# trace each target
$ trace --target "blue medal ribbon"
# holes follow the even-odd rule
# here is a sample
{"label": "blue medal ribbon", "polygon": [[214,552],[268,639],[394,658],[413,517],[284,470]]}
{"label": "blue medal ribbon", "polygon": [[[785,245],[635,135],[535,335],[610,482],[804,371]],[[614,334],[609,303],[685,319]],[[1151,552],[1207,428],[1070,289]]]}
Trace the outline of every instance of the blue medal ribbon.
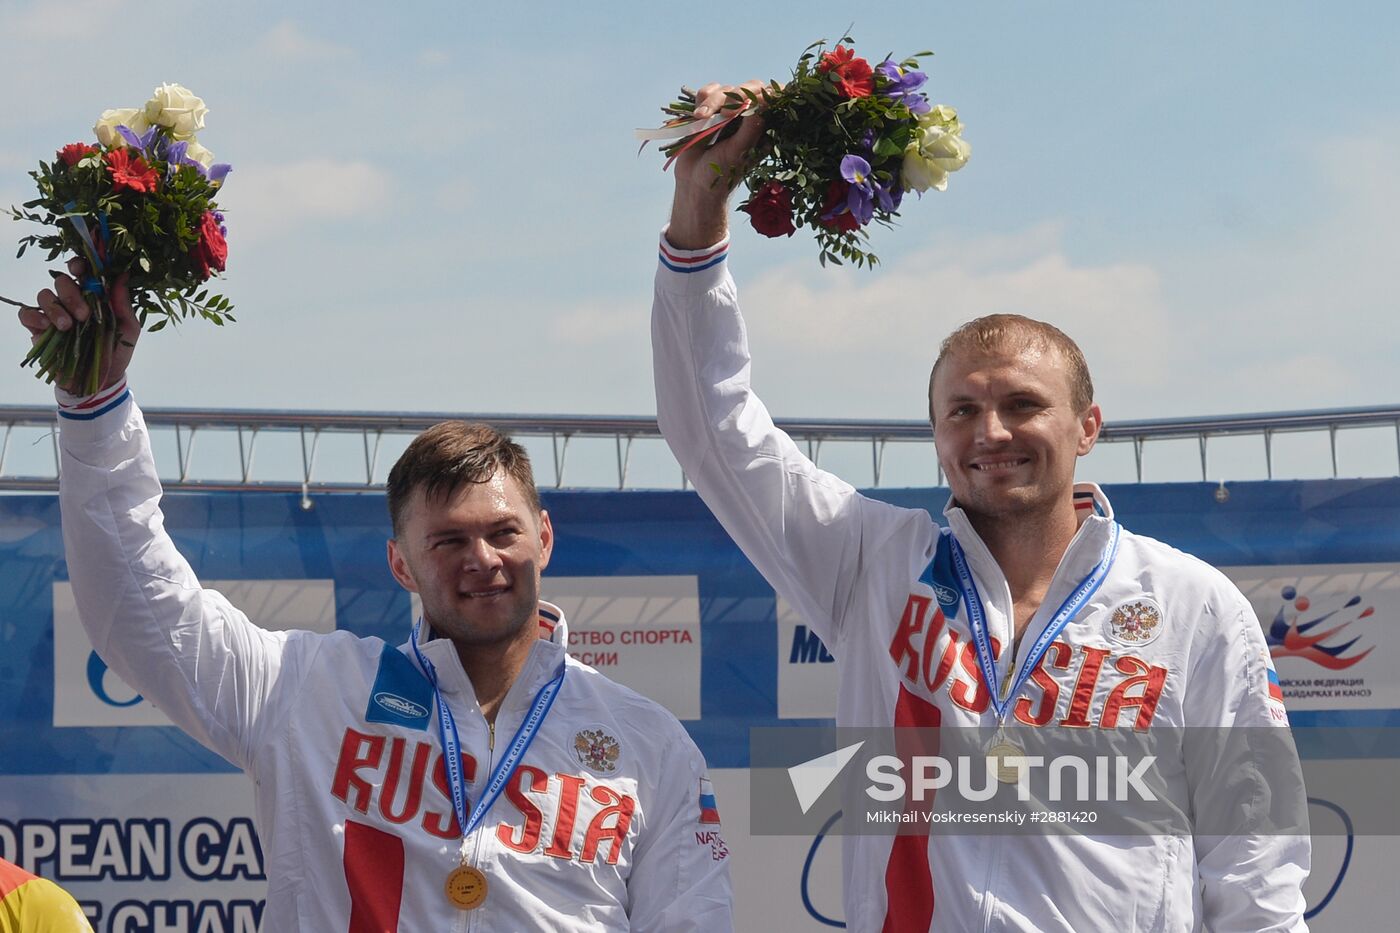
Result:
{"label": "blue medal ribbon", "polygon": [[566,666],[561,664],[555,676],[538,691],[528,714],[522,722],[503,756],[493,771],[477,807],[468,815],[470,802],[467,798],[460,757],[460,740],[454,718],[440,690],[434,665],[421,652],[418,643],[422,622],[421,617],[414,625],[412,640],[413,650],[432,687],[438,714],[439,732],[444,753],[445,765],[454,808],[462,833],[464,850],[466,840],[479,825],[500,794],[541,727],[564,681]]}
{"label": "blue medal ribbon", "polygon": [[[1035,642],[1009,690],[1002,696],[992,653],[984,608],[976,584],[968,567],[965,555],[955,535],[949,532],[952,556],[962,597],[968,611],[968,622],[975,645],[980,668],[989,690],[992,705],[999,722],[1004,721],[1012,699],[1016,697],[1051,644],[1073,617],[1098,590],[1116,558],[1122,527],[1115,521],[1110,521],[1110,539],[1099,562],[1068,596]],[[1007,665],[1014,664],[1014,656],[1006,660]]]}

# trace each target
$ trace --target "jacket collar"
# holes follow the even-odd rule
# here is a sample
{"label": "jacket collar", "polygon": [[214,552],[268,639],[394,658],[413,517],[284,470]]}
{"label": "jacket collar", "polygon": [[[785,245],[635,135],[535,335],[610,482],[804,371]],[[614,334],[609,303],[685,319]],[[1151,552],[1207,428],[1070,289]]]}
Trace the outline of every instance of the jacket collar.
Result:
{"label": "jacket collar", "polygon": [[[1056,578],[1069,577],[1076,581],[1089,574],[1102,558],[1110,539],[1114,516],[1110,502],[1100,487],[1092,483],[1076,483],[1073,490],[1077,510],[1080,516],[1079,528],[1062,558],[1056,572]],[[970,568],[975,576],[985,581],[1005,581],[1004,573],[978,535],[966,513],[950,496],[943,511],[949,527],[966,555]]]}
{"label": "jacket collar", "polygon": [[[500,708],[501,712],[528,709],[538,690],[556,674],[561,663],[565,663],[568,643],[568,629],[564,613],[557,605],[540,600],[537,612],[538,636],[519,675],[511,686]],[[457,698],[475,706],[476,696],[453,643],[448,639],[434,636],[427,624],[420,626],[418,648],[436,669],[439,689],[446,698]]]}

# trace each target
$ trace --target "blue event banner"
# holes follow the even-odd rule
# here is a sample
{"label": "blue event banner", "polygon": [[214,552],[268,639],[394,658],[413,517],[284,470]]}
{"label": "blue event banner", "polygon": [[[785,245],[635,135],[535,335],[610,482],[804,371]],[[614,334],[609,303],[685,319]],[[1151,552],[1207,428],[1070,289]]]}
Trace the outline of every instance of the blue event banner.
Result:
{"label": "blue event banner", "polygon": [[[714,768],[747,767],[750,728],[830,721],[820,702],[810,715],[783,712],[782,682],[788,669],[821,668],[834,685],[833,658],[803,625],[782,627],[780,602],[692,492],[545,492],[558,538],[542,595],[551,599],[551,580],[594,581],[587,593],[607,594],[611,577],[622,590],[650,577],[680,588],[637,600],[660,619],[673,605],[693,606],[693,625],[681,618],[644,631],[609,622],[596,594],[577,602],[603,622],[571,633],[570,651],[639,689],[671,680],[682,685],[674,698],[657,697],[681,717]],[[1365,593],[1367,569],[1400,563],[1400,479],[1233,483],[1228,502],[1217,501],[1213,484],[1126,485],[1107,489],[1120,522],[1132,531],[1156,537],[1224,568],[1251,568],[1262,589],[1253,599],[1276,655],[1294,656],[1279,668],[1294,725],[1400,726],[1400,673],[1357,674],[1377,667],[1396,628],[1388,606]],[[69,615],[57,497],[48,495],[0,495],[0,775],[228,772],[234,768],[169,725],[152,725],[135,714],[138,700],[109,674],[100,658],[62,626]],[[302,510],[298,496],[252,492],[171,494],[164,501],[167,528],[198,574],[207,581],[313,581],[326,602],[325,625],[400,644],[408,638],[414,607],[385,566],[387,516],[382,495],[328,495]],[[1335,581],[1341,567],[1355,570],[1357,594],[1309,595],[1306,568],[1316,565]],[[940,514],[946,490],[914,489],[872,491],[879,499]],[[1332,632],[1337,611],[1351,627],[1343,634],[1313,643],[1300,631]],[[1292,582],[1278,583],[1260,570],[1285,567]],[[278,598],[263,598],[257,608],[276,615]],[[1329,754],[1300,741],[1304,756]]]}

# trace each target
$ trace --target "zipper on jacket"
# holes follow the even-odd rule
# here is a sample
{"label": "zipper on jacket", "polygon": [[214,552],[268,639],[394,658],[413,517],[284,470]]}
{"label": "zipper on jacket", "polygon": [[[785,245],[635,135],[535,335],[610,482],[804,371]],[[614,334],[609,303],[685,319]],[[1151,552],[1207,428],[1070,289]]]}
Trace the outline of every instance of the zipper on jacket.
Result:
{"label": "zipper on jacket", "polygon": [[[489,832],[487,822],[484,818],[475,831],[472,845],[473,853],[470,863],[486,874],[486,870],[481,864],[481,854],[483,839]],[[458,924],[454,926],[457,931],[469,931],[478,929],[477,916],[483,912],[479,910],[459,911]],[[494,764],[494,721],[488,721],[488,754],[485,769],[480,773],[485,776],[491,775]],[[488,874],[488,900],[491,895],[490,888],[490,878]],[[478,797],[477,804],[480,807],[481,801]]]}
{"label": "zipper on jacket", "polygon": [[989,836],[992,850],[988,859],[988,868],[983,890],[982,930],[986,933],[991,933],[993,916],[997,906],[997,901],[993,892],[999,889],[995,886],[999,883],[1002,855],[1002,847],[1005,837]]}

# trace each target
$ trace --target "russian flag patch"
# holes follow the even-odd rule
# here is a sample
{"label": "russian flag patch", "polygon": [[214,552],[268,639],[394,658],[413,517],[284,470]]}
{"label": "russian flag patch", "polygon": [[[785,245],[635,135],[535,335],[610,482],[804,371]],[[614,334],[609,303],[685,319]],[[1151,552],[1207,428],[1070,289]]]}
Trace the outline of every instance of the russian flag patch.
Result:
{"label": "russian flag patch", "polygon": [[1271,667],[1267,668],[1269,698],[1281,703],[1283,702],[1283,695],[1280,682],[1276,671]]}
{"label": "russian flag patch", "polygon": [[721,820],[711,782],[706,778],[702,778],[700,782],[699,803],[700,813],[699,822],[703,824],[720,824]]}

